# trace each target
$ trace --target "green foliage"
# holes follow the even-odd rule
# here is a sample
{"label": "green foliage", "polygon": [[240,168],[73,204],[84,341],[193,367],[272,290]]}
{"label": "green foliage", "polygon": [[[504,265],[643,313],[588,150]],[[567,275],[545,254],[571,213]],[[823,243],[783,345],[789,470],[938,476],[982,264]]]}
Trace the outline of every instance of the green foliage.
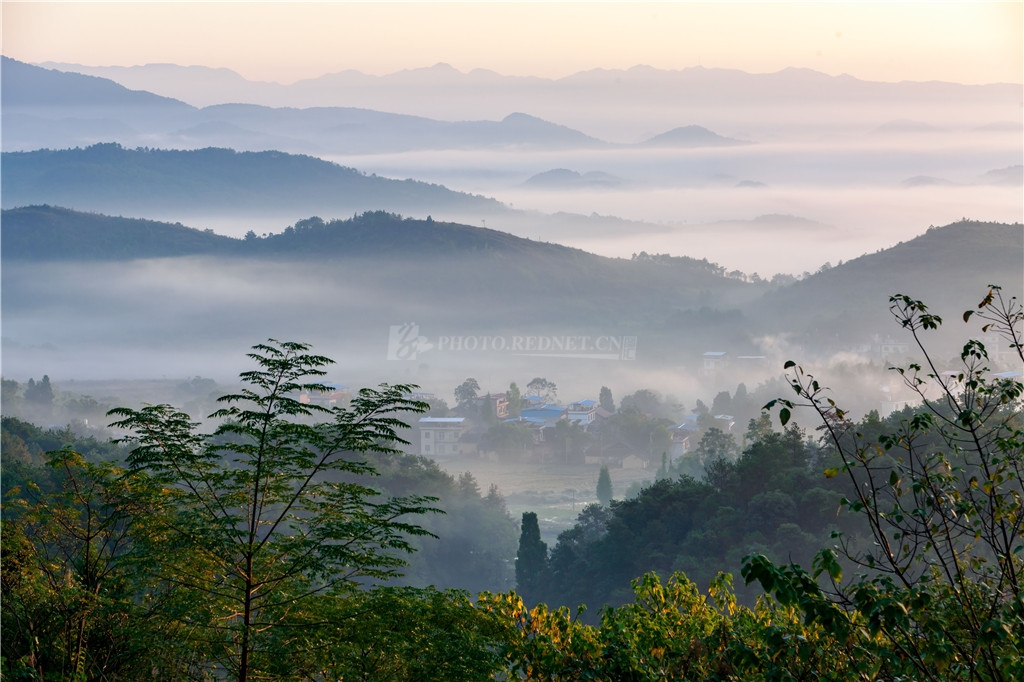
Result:
{"label": "green foliage", "polygon": [[610,434],[618,438],[636,452],[651,462],[657,461],[663,452],[667,451],[671,443],[671,435],[668,429],[674,422],[666,418],[653,417],[632,407],[621,405],[619,411],[608,420],[608,427]]}
{"label": "green foliage", "polygon": [[[258,367],[242,375],[244,388],[221,399],[220,425],[213,433],[201,434],[188,416],[166,405],[114,409],[118,428],[129,430],[127,468],[93,460],[66,447],[49,453],[45,471],[15,457],[38,449],[90,444],[67,430],[44,431],[13,418],[3,419],[5,503],[2,590],[4,679],[216,679],[356,677],[369,680],[482,679],[497,669],[494,622],[462,592],[400,587],[365,588],[369,582],[396,578],[404,563],[400,556],[431,534],[405,518],[436,510],[434,497],[410,494],[413,489],[443,493],[452,524],[435,526],[451,544],[437,543],[434,559],[445,559],[490,585],[501,584],[516,538],[500,493],[493,486],[484,497],[468,473],[456,482],[430,462],[398,453],[400,414],[422,412],[424,405],[406,398],[412,386],[389,386],[361,391],[349,407],[329,410],[298,401],[299,392],[323,389],[316,381],[330,360],[308,353],[305,344],[269,342],[255,347],[250,355]],[[112,446],[103,453],[124,460],[125,450]],[[485,548],[471,542],[482,536],[494,541]]]}
{"label": "green foliage", "polygon": [[519,418],[523,405],[521,392],[516,382],[511,382],[508,390],[506,396],[508,403],[509,418]]}
{"label": "green foliage", "polygon": [[[810,562],[816,550],[828,542],[834,529],[857,534],[862,530],[853,518],[835,516],[845,490],[845,481],[822,478],[814,472],[822,458],[819,449],[805,441],[803,432],[793,426],[780,433],[769,431],[760,439],[749,444],[737,460],[715,459],[699,478],[667,472],[665,477],[599,513],[589,506],[580,514],[575,527],[560,534],[552,552],[539,597],[552,606],[587,604],[593,607],[622,605],[630,596],[629,580],[646,572],[657,571],[662,577],[681,570],[703,587],[722,569],[740,570],[743,556],[758,551],[779,560]],[[738,596],[746,603],[752,604],[758,592],[741,585]]]}
{"label": "green foliage", "polygon": [[[132,433],[124,440],[134,446],[127,460],[133,473],[159,487],[158,500],[164,519],[147,538],[162,561],[153,565],[158,581],[175,586],[178,615],[168,614],[183,634],[189,631],[205,657],[244,680],[274,665],[274,628],[287,626],[321,595],[349,591],[364,579],[385,579],[396,575],[403,562],[396,554],[410,549],[409,537],[427,532],[401,518],[432,511],[430,498],[411,496],[374,501],[379,492],[345,477],[374,475],[374,466],[364,459],[370,454],[394,454],[401,422],[392,414],[399,411],[422,411],[425,407],[406,398],[412,387],[392,386],[361,390],[349,409],[329,409],[299,402],[298,392],[327,390],[315,380],[331,360],[307,353],[306,344],[272,341],[255,346],[249,356],[258,367],[241,375],[245,388],[219,399],[225,406],[211,416],[224,420],[212,435],[199,434],[188,416],[166,405],[111,410],[119,419],[114,426]],[[332,422],[311,422],[318,415],[330,415]]]}
{"label": "green foliage", "polygon": [[151,527],[153,518],[148,481],[125,477],[122,470],[112,465],[91,463],[70,448],[51,452],[46,465],[55,473],[46,490],[30,481],[8,492],[4,523],[2,594],[4,674],[25,679],[134,679],[156,675],[159,680],[184,676],[190,658],[179,651],[180,641],[163,641],[168,632],[160,622],[149,617],[149,610],[161,602],[161,595],[148,589],[145,575],[138,573],[143,551],[135,536],[142,530]]}
{"label": "green foliage", "polygon": [[475,403],[480,387],[476,379],[472,378],[468,378],[461,384],[455,388],[454,393],[457,406],[464,409],[475,409]]}
{"label": "green foliage", "polygon": [[[1024,620],[1021,578],[1024,573],[1024,496],[1021,485],[1024,462],[1024,425],[1019,408],[1024,386],[1017,378],[990,374],[987,348],[975,339],[964,344],[959,371],[939,372],[921,337],[943,323],[926,305],[903,294],[890,297],[892,315],[913,338],[924,360],[896,370],[922,401],[923,408],[898,422],[892,431],[858,429],[814,377],[790,361],[790,384],[800,402],[777,398],[768,407],[781,405],[780,420],[788,419],[795,406],[811,408],[820,417],[827,441],[841,464],[825,470],[826,477],[846,476],[851,493],[843,506],[867,522],[870,543],[837,534],[839,554],[861,571],[845,581],[832,549],[820,552],[811,577],[795,566],[777,567],[759,557],[750,558],[743,572],[748,581],[757,581],[782,602],[800,608],[809,622],[824,618],[840,637],[838,604],[871,635],[869,653],[894,675],[923,679],[1018,680],[1024,671],[1020,637]],[[991,286],[976,313],[987,322],[982,331],[995,331],[1024,360],[1021,344],[1022,309],[1014,297],[1005,300],[999,287]],[[826,598],[815,580],[824,576],[836,590],[835,601]]]}
{"label": "green foliage", "polygon": [[555,383],[542,377],[536,377],[527,384],[527,388],[533,395],[539,395],[544,402],[554,402],[557,398],[557,387]]}
{"label": "green foliage", "polygon": [[698,459],[706,465],[718,460],[734,461],[739,454],[739,450],[733,436],[716,427],[710,427],[702,435],[694,451]]}
{"label": "green foliage", "polygon": [[600,407],[610,413],[615,413],[615,405],[611,390],[607,386],[602,386],[599,393],[599,401]]}
{"label": "green foliage", "polygon": [[515,566],[516,582],[517,588],[526,599],[534,600],[547,569],[547,545],[541,539],[537,515],[533,512],[524,512],[522,516],[521,531]]}
{"label": "green foliage", "polygon": [[279,655],[270,672],[284,678],[377,680],[383,682],[456,681],[475,682],[489,678],[501,669],[502,663],[494,645],[494,634],[500,629],[495,615],[476,607],[465,592],[448,590],[378,587],[339,597],[330,597],[319,601],[316,610],[306,614],[308,626],[285,630],[274,646]]}
{"label": "green foliage", "polygon": [[526,453],[534,444],[534,434],[528,427],[516,422],[500,422],[490,427],[483,435],[480,446],[482,450],[496,452],[501,459],[517,459]]}
{"label": "green foliage", "polygon": [[458,588],[478,592],[483,590],[510,589],[514,584],[514,568],[512,560],[515,554],[518,536],[517,526],[508,513],[503,497],[495,485],[483,496],[475,479],[467,472],[456,478],[441,470],[433,460],[411,455],[377,457],[376,468],[379,474],[374,480],[374,487],[391,496],[415,493],[438,498],[435,505],[445,513],[424,516],[418,524],[432,535],[409,538],[416,551],[408,556],[408,563],[401,576],[391,579],[388,584],[408,585],[418,587]]}
{"label": "green foliage", "polygon": [[500,650],[511,678],[531,680],[625,680],[641,682],[669,680],[744,680],[767,681],[826,679],[836,680],[869,679],[876,662],[853,657],[859,651],[817,624],[802,623],[796,610],[764,599],[751,609],[737,604],[729,575],[721,574],[712,581],[706,596],[684,575],[677,572],[664,583],[654,574],[647,574],[633,581],[630,602],[619,608],[603,610],[598,625],[586,625],[566,608],[550,610],[543,604],[529,610],[517,595],[481,595],[480,605],[505,623]]}

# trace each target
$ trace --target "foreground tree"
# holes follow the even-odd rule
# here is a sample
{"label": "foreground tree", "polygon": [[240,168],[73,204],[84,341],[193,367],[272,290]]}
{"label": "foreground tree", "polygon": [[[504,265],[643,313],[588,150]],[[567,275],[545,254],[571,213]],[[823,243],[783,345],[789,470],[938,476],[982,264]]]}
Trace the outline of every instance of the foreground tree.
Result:
{"label": "foreground tree", "polygon": [[[860,433],[815,378],[790,361],[790,383],[799,400],[772,400],[784,424],[798,405],[817,413],[828,442],[841,465],[824,471],[826,476],[846,475],[851,493],[844,506],[868,522],[870,542],[838,535],[838,548],[818,553],[811,576],[798,566],[775,567],[763,557],[752,557],[743,570],[748,582],[755,580],[785,604],[803,608],[808,620],[828,623],[839,637],[852,635],[865,626],[874,638],[864,643],[893,675],[919,679],[1014,680],[1024,677],[1024,585],[1024,489],[1024,427],[1019,406],[1024,390],[1018,373],[993,374],[988,367],[989,353],[982,343],[973,339],[964,345],[957,371],[939,371],[921,336],[943,322],[922,303],[902,294],[890,298],[892,315],[913,337],[924,360],[897,370],[922,402],[922,408],[902,423],[897,431],[873,437]],[[964,321],[976,315],[986,322],[983,331],[995,334],[1011,347],[1024,368],[1021,306],[1015,298],[1004,298],[999,287],[992,286],[975,311],[966,311]],[[843,582],[841,558],[862,572]],[[816,578],[828,579],[835,590],[830,596],[819,587]]]}
{"label": "foreground tree", "polygon": [[[389,579],[403,563],[398,554],[410,550],[408,537],[427,533],[404,517],[431,512],[433,498],[413,496],[379,500],[379,492],[357,481],[376,472],[366,457],[375,453],[395,453],[402,424],[396,412],[424,412],[427,405],[406,398],[412,387],[400,385],[361,390],[348,409],[323,407],[299,401],[299,393],[328,390],[317,381],[331,360],[309,353],[307,344],[273,341],[255,346],[249,356],[258,367],[241,375],[245,388],[218,400],[226,406],[210,416],[224,421],[212,434],[201,434],[188,416],[167,405],[110,411],[120,419],[112,426],[131,432],[124,440],[133,446],[128,461],[132,475],[148,479],[160,493],[151,503],[162,510],[147,534],[154,578],[174,593],[174,605],[162,611],[177,629],[177,637],[192,641],[209,660],[230,671],[237,680],[247,680],[271,669],[290,632],[308,629],[325,603],[317,597],[344,595],[363,579]],[[330,421],[316,422],[315,417],[330,417]]]}
{"label": "foreground tree", "polygon": [[152,496],[139,487],[146,484],[123,475],[124,471],[114,465],[91,463],[70,448],[50,452],[46,474],[8,491],[3,524],[2,615],[3,677],[13,679],[169,679],[187,677],[189,657],[146,612],[161,601],[160,591],[147,590],[147,576],[140,570],[140,546],[133,537],[138,527],[147,525],[151,512],[144,501]]}

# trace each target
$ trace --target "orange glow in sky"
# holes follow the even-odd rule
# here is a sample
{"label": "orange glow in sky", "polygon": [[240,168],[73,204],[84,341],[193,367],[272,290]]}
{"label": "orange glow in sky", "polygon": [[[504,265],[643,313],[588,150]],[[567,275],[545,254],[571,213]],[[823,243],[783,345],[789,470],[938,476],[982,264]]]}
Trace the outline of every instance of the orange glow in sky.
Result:
{"label": "orange glow in sky", "polygon": [[94,66],[169,63],[231,68],[249,79],[287,83],[351,68],[376,75],[446,62],[463,71],[481,67],[507,75],[560,77],[591,68],[626,68],[642,63],[666,70],[699,65],[768,73],[792,66],[872,80],[941,80],[967,83],[1022,82],[1024,3],[955,2],[881,3],[806,2],[802,3],[617,3],[365,2],[361,3],[133,2],[2,2],[3,54],[26,62],[68,62]]}

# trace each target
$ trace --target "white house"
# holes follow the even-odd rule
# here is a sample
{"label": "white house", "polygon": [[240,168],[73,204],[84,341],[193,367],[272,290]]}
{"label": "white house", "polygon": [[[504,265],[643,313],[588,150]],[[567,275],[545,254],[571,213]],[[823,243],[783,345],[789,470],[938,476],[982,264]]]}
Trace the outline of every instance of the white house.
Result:
{"label": "white house", "polygon": [[452,457],[461,455],[460,442],[466,427],[466,419],[459,417],[425,417],[418,420],[418,425],[420,445],[419,454],[430,458]]}
{"label": "white house", "polygon": [[571,421],[579,424],[585,428],[597,419],[597,414],[598,402],[588,399],[572,403],[568,407],[567,418]]}

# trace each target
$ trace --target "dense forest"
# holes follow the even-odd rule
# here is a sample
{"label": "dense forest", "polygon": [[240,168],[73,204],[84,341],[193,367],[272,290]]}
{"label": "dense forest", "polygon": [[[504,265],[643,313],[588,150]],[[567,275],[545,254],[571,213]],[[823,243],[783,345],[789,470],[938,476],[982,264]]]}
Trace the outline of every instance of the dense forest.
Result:
{"label": "dense forest", "polygon": [[[924,354],[921,362],[898,370],[923,403],[915,410],[852,421],[824,386],[795,363],[786,363],[791,392],[766,404],[773,416],[750,420],[743,448],[709,428],[684,473],[664,465],[658,480],[631,499],[587,507],[549,553],[536,530],[536,514],[523,514],[517,551],[514,528],[497,489],[482,493],[471,476],[450,477],[428,461],[400,454],[402,420],[429,409],[402,384],[361,390],[348,406],[329,408],[298,400],[299,391],[327,389],[319,381],[331,361],[301,343],[268,341],[253,348],[241,390],[220,397],[212,432],[169,404],[114,408],[109,414],[122,438],[113,443],[4,418],[3,673],[12,679],[421,679],[698,680],[868,679],[1013,680],[1024,674],[1022,564],[1024,433],[1020,373],[992,373],[985,345],[971,340],[962,349],[959,372],[938,371],[926,340],[943,321],[918,300],[896,294],[890,310]],[[1024,362],[1021,304],[995,286],[963,319],[978,319]],[[433,565],[443,554],[462,562],[461,571],[440,575],[405,561],[416,548]],[[513,550],[517,591],[463,592],[507,579]],[[814,437],[790,422],[797,412],[815,416]],[[746,587],[735,588],[728,572],[737,570]]]}

